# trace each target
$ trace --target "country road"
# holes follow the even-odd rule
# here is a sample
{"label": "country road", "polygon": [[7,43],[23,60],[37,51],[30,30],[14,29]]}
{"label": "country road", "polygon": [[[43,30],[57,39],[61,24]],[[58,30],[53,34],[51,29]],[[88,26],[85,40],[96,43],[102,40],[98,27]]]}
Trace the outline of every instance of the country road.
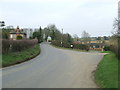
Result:
{"label": "country road", "polygon": [[65,50],[56,48],[46,43],[42,43],[41,46],[41,54],[35,58],[29,61],[16,65],[5,68],[2,71],[2,84],[3,88],[97,88],[97,85],[95,84],[92,72],[96,69],[97,65],[100,61],[104,55],[104,54],[101,53],[83,52],[69,50]]}

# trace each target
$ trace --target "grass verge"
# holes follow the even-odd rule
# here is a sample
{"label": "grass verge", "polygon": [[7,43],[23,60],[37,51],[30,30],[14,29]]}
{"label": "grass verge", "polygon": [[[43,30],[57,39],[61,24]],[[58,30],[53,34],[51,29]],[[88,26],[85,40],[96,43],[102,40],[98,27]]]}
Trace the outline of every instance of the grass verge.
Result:
{"label": "grass verge", "polygon": [[110,51],[101,51],[101,53],[113,53]]}
{"label": "grass verge", "polygon": [[35,57],[40,54],[40,46],[38,45],[36,45],[32,48],[30,48],[26,50],[19,52],[14,52],[3,55],[2,56],[2,67],[5,67],[16,64],[29,60]]}
{"label": "grass verge", "polygon": [[118,64],[120,61],[118,61],[118,60],[114,53],[108,53],[110,54],[105,55],[102,60],[99,64],[95,74],[96,83],[97,83],[99,87],[104,88],[118,88]]}

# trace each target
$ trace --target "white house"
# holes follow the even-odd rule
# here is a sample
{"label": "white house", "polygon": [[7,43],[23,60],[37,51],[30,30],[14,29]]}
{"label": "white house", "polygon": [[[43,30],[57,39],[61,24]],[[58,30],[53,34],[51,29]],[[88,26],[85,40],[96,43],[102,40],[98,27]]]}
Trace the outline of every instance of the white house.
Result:
{"label": "white house", "polygon": [[52,40],[50,36],[49,37],[48,35],[47,42],[50,42]]}
{"label": "white house", "polygon": [[33,29],[29,28],[24,28],[23,31],[27,34],[26,38],[29,38],[33,36]]}

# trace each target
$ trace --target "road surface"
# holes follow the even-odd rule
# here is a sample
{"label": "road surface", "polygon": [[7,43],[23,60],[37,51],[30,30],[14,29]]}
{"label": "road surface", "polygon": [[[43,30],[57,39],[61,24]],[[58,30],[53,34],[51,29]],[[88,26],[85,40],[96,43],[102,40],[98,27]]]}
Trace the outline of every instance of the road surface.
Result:
{"label": "road surface", "polygon": [[105,54],[97,53],[91,53],[83,52],[68,50],[59,49],[52,46],[46,43],[42,43],[41,46],[41,54],[35,58],[29,61],[13,66],[8,67],[3,69],[2,74],[3,75],[2,80],[2,84],[3,88],[97,88],[97,86],[94,81],[92,72],[96,69],[97,65],[100,61],[104,55]]}

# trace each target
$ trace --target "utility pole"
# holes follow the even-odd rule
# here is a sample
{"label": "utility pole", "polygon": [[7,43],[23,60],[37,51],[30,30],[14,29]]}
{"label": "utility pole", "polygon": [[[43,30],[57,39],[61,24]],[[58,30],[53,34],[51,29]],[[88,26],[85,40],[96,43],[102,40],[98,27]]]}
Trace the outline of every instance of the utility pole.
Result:
{"label": "utility pole", "polygon": [[62,28],[61,40],[61,48],[63,45],[63,30]]}

